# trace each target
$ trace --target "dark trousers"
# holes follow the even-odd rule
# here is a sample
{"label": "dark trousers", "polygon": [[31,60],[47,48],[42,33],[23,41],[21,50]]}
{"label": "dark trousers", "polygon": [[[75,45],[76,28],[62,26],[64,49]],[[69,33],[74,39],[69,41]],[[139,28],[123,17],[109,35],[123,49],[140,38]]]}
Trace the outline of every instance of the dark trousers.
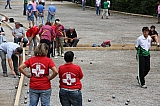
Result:
{"label": "dark trousers", "polygon": [[[0,53],[1,60],[1,64],[3,72],[4,73],[8,74],[7,73],[7,69],[6,62],[6,53],[1,50]],[[12,57],[10,58],[12,58],[14,70],[17,75],[18,71],[18,56],[14,54],[12,54]]]}
{"label": "dark trousers", "polygon": [[50,58],[50,48],[51,42],[50,41],[45,39],[41,39],[40,42],[41,43],[46,43],[48,45],[49,49],[48,50],[47,57]]}
{"label": "dark trousers", "polygon": [[24,4],[23,16],[24,15],[26,15],[26,10],[27,4]]}
{"label": "dark trousers", "polygon": [[79,42],[79,39],[74,39],[73,42],[68,42],[71,48],[72,47],[76,47],[78,42]]}
{"label": "dark trousers", "polygon": [[10,3],[10,1],[7,1],[7,3],[5,7],[6,9],[9,4],[9,8],[11,8]]}
{"label": "dark trousers", "polygon": [[[23,47],[27,47],[26,46],[28,42],[29,41],[25,38],[23,38],[23,44],[24,42]],[[19,41],[20,43],[22,38],[14,38],[14,43],[17,43],[17,45]]]}
{"label": "dark trousers", "polygon": [[55,41],[52,41],[51,44],[52,46],[50,52],[52,57],[56,56],[55,55],[55,49],[56,45]]}
{"label": "dark trousers", "polygon": [[100,10],[101,12],[100,8],[102,7],[98,6],[100,7],[96,6],[96,15],[100,15]]}
{"label": "dark trousers", "polygon": [[139,56],[139,75],[141,83],[141,85],[145,85],[145,77],[148,73],[150,69],[150,56]]}

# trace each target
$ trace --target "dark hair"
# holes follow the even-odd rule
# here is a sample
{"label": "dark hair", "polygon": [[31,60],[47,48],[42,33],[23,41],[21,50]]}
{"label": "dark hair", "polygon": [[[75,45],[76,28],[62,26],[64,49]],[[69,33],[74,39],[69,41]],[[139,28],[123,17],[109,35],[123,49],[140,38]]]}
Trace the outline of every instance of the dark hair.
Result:
{"label": "dark hair", "polygon": [[59,19],[55,19],[55,24],[57,20],[59,23],[60,20]]}
{"label": "dark hair", "polygon": [[143,27],[142,30],[142,32],[147,31],[149,31],[149,28],[147,27]]}
{"label": "dark hair", "polygon": [[20,47],[16,48],[16,51],[20,53],[21,55],[23,51],[24,50]]}
{"label": "dark hair", "polygon": [[46,25],[52,26],[51,25],[51,23],[50,22],[46,22],[45,26]]}
{"label": "dark hair", "polygon": [[42,4],[41,0],[39,3],[40,4]]}
{"label": "dark hair", "polygon": [[155,29],[156,28],[153,24],[150,28],[152,29],[153,27]]}
{"label": "dark hair", "polygon": [[20,23],[19,22],[15,22],[15,24],[20,25]]}
{"label": "dark hair", "polygon": [[68,62],[72,62],[73,61],[74,53],[71,51],[67,51],[64,55],[64,59],[68,64]]}

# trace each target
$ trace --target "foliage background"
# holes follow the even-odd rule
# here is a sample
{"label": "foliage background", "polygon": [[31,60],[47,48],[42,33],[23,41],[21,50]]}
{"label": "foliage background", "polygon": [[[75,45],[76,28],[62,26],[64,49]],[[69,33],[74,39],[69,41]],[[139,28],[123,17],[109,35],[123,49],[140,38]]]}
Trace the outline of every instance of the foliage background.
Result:
{"label": "foliage background", "polygon": [[[158,3],[157,5],[158,1],[159,0],[110,0],[111,2],[111,9],[114,10],[126,12],[135,13],[149,15],[156,15],[157,13],[156,14]],[[95,0],[86,0],[86,5],[93,6],[95,6]],[[105,0],[102,0],[102,4],[103,2]],[[103,4],[102,7],[103,9]]]}

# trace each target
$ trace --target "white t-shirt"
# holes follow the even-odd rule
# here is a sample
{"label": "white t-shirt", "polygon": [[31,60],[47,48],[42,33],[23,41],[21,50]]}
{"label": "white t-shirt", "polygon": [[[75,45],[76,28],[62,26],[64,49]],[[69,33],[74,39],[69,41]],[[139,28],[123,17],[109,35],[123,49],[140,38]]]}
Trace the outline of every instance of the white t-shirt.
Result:
{"label": "white t-shirt", "polygon": [[101,4],[101,0],[96,0],[96,5],[98,8]]}
{"label": "white t-shirt", "polygon": [[151,40],[152,40],[150,36],[147,37],[149,38],[145,38],[144,35],[141,35],[141,36],[137,38],[136,45],[135,46],[137,49],[139,45],[140,46],[147,51],[150,49],[151,45]]}
{"label": "white t-shirt", "polygon": [[108,1],[107,2],[109,3],[108,8],[110,8],[110,3],[112,2]]}

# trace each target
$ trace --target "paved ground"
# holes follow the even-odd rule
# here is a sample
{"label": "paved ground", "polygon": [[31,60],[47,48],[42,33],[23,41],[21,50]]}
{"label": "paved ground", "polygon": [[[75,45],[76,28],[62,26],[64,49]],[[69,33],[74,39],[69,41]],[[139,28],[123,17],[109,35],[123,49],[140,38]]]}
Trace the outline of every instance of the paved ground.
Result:
{"label": "paved ground", "polygon": [[[131,51],[74,51],[77,57],[74,62],[82,67],[85,76],[82,81],[83,85],[82,94],[83,92],[83,106],[124,106],[125,101],[129,98],[131,101],[130,106],[160,106],[160,90],[159,86],[160,78],[159,80],[160,74],[159,65],[160,61],[159,58],[160,52],[156,51],[151,51],[151,70],[146,80],[149,89],[143,89],[137,86],[137,82],[135,78],[137,74],[137,62],[135,59],[135,55],[136,51]],[[57,13],[56,17],[60,19],[62,23],[66,28],[71,27],[75,27],[78,33],[79,37],[82,38],[80,42],[82,44],[89,44],[96,43],[100,44],[104,39],[110,39],[114,43],[134,43],[136,38],[141,34],[141,28],[144,26],[151,26],[152,24],[156,25],[158,32],[160,32],[160,25],[156,24],[156,19],[152,18],[148,18],[112,13],[108,20],[104,19],[100,19],[100,17],[95,15],[95,10],[86,9],[86,11],[82,11],[80,7],[74,4],[66,2],[54,2],[57,9]],[[18,82],[18,78],[14,79],[10,74],[8,78],[4,78],[0,75],[0,80],[3,86],[0,87],[0,94],[4,95],[0,97],[0,106],[12,106],[14,98],[16,91],[14,88]],[[16,0],[12,2],[12,10],[4,9],[5,1],[0,0],[0,8],[1,8],[0,12],[10,17],[14,17],[16,21],[17,20],[21,22],[26,26],[29,24],[26,21],[26,16],[22,16],[23,6],[22,1]],[[58,95],[58,77],[52,81],[52,87],[51,106],[60,106]],[[24,101],[24,96],[27,95],[28,86],[24,86],[21,99],[21,106],[25,106]],[[4,27],[8,41],[13,41],[12,35],[10,30],[5,26]],[[63,58],[53,59],[57,66],[64,63]],[[112,100],[111,96],[115,93],[116,98]],[[27,77],[24,82],[28,82]],[[91,99],[91,102],[88,102],[88,99]],[[8,23],[12,26],[15,24]],[[46,21],[47,15],[47,11],[45,19]],[[47,2],[46,9],[49,3]],[[8,70],[9,75],[11,70]],[[91,61],[94,64],[90,64]],[[83,60],[83,62],[80,61]]]}

